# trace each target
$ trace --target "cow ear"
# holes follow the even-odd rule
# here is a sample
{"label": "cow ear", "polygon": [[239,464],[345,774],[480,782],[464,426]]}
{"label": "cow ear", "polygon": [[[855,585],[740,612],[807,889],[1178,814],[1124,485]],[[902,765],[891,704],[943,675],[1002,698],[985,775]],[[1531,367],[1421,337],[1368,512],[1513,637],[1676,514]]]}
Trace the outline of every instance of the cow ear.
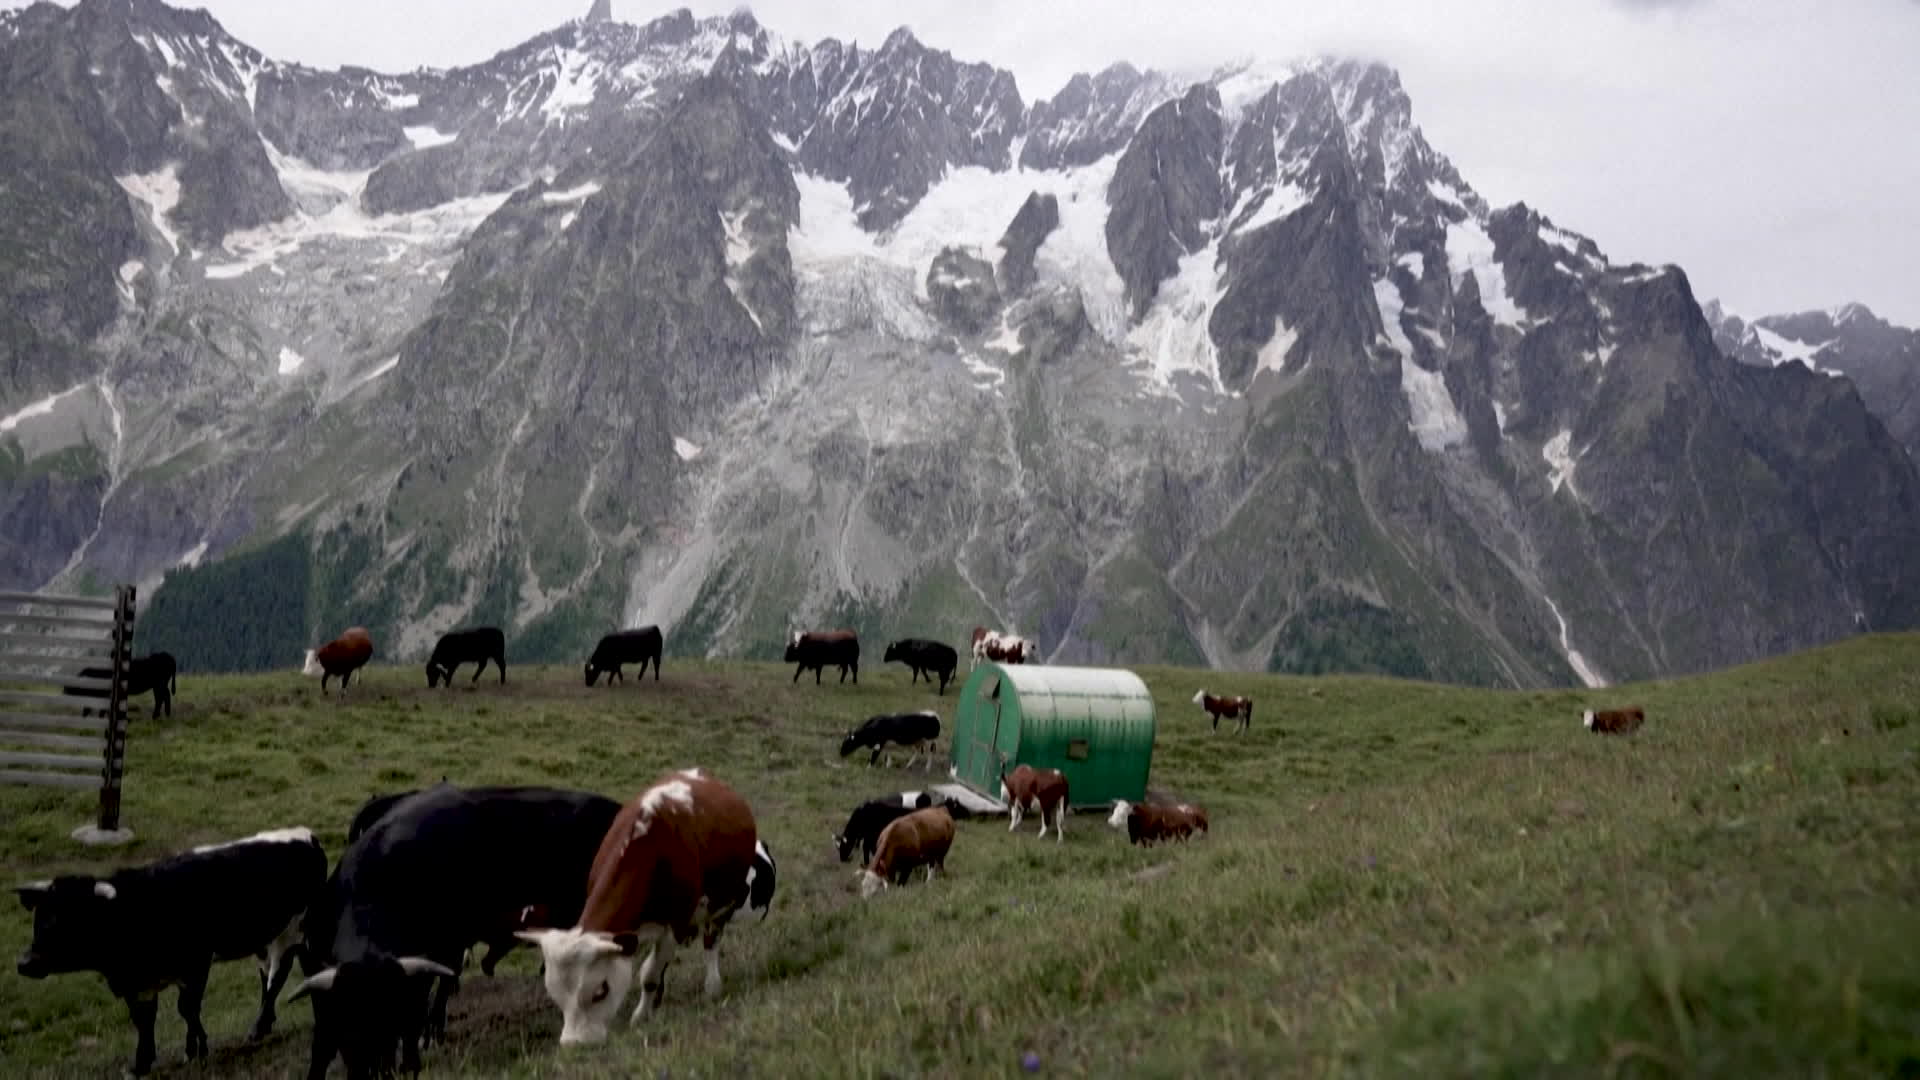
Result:
{"label": "cow ear", "polygon": [[16,886],[15,891],[21,902],[26,910],[32,911],[43,897],[50,893],[52,885],[51,880],[43,880]]}
{"label": "cow ear", "polygon": [[621,955],[630,957],[635,955],[639,948],[639,939],[636,933],[619,933],[612,936],[613,945],[617,946]]}

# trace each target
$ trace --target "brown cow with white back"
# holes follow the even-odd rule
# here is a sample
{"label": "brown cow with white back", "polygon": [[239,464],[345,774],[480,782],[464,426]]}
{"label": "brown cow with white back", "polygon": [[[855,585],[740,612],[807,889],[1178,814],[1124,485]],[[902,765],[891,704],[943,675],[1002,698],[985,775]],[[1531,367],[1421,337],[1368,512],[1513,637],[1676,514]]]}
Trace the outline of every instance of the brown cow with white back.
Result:
{"label": "brown cow with white back", "polygon": [[699,769],[685,769],[663,775],[620,810],[605,836],[589,873],[588,896],[577,925],[569,929],[526,930],[516,935],[542,948],[547,993],[563,1011],[562,1045],[602,1042],[634,979],[633,962],[643,945],[651,947],[639,972],[641,998],[630,1018],[635,1025],[662,1006],[665,974],[677,947],[701,935],[706,955],[705,993],[711,999],[721,992],[717,942],[736,911],[748,902],[757,849],[756,825],[750,807],[735,791]]}

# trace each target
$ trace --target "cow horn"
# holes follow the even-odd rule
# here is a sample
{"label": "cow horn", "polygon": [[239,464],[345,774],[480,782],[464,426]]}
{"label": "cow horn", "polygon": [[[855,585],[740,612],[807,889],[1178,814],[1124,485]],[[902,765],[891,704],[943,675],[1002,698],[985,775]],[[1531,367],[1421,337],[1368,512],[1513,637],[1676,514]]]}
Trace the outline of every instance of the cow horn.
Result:
{"label": "cow horn", "polygon": [[399,965],[406,974],[413,975],[428,973],[447,978],[456,978],[456,973],[445,966],[427,958],[418,956],[406,956],[398,959]]}
{"label": "cow horn", "polygon": [[29,893],[41,893],[50,892],[52,885],[52,880],[40,880],[16,886],[15,891],[22,894]]}
{"label": "cow horn", "polygon": [[337,967],[329,967],[306,979],[294,989],[286,1001],[291,1002],[316,991],[328,991],[333,987],[338,971]]}
{"label": "cow horn", "polygon": [[102,899],[113,900],[117,895],[117,889],[109,883],[102,881],[95,881],[93,888],[94,894]]}

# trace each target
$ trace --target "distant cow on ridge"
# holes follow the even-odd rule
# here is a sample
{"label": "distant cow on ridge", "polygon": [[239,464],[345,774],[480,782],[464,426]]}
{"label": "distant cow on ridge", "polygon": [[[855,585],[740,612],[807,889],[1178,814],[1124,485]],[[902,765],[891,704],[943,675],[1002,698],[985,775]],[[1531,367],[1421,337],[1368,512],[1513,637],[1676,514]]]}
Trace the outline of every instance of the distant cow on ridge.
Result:
{"label": "distant cow on ridge", "polygon": [[939,677],[939,693],[943,695],[945,687],[952,678],[957,667],[958,655],[955,649],[940,642],[925,639],[909,638],[887,644],[882,663],[899,662],[907,664],[913,672],[912,682],[917,682],[924,673],[930,683],[936,673]]}
{"label": "distant cow on ridge", "polygon": [[[153,695],[152,715],[157,717],[163,713],[170,717],[172,697],[177,690],[177,667],[174,656],[162,650],[145,657],[135,657],[130,662],[124,693],[127,700],[151,691]],[[88,666],[77,672],[79,678],[111,680],[111,668]],[[109,692],[100,690],[65,688],[62,693],[72,696],[106,699]],[[82,709],[82,716],[91,715],[93,708]]]}
{"label": "distant cow on ridge", "polygon": [[426,672],[429,688],[433,688],[443,681],[451,689],[453,672],[460,664],[471,662],[477,664],[470,683],[476,683],[490,660],[497,666],[500,685],[506,681],[504,660],[505,644],[504,632],[496,627],[478,627],[450,631],[440,637],[426,665]]}
{"label": "distant cow on ridge", "polygon": [[307,650],[302,673],[307,676],[318,676],[322,678],[322,691],[325,695],[328,679],[340,678],[340,696],[344,698],[347,686],[353,674],[368,662],[374,650],[373,641],[364,627],[351,627],[334,640],[319,648]]}
{"label": "distant cow on ridge", "polygon": [[1245,696],[1214,696],[1201,689],[1193,697],[1193,702],[1201,706],[1212,717],[1212,730],[1217,732],[1219,720],[1222,716],[1239,720],[1235,731],[1249,730],[1254,700]]}
{"label": "distant cow on ridge", "polygon": [[663,636],[657,624],[640,628],[623,630],[605,635],[600,639],[584,668],[585,686],[593,687],[601,673],[608,673],[610,687],[616,680],[624,682],[622,667],[630,662],[641,665],[635,678],[644,678],[648,662],[652,664],[655,681],[659,681],[661,657],[663,650]]}
{"label": "distant cow on ridge", "polygon": [[855,631],[842,630],[803,632],[795,631],[791,634],[784,656],[784,662],[798,664],[792,682],[796,682],[804,670],[813,669],[816,673],[816,685],[820,684],[824,666],[837,666],[840,670],[840,681],[844,683],[851,670],[854,684],[858,683],[859,643]]}
{"label": "distant cow on ridge", "polygon": [[1585,729],[1597,734],[1628,734],[1637,730],[1644,724],[1645,714],[1642,707],[1638,705],[1620,709],[1600,710],[1585,710],[1582,715]]}

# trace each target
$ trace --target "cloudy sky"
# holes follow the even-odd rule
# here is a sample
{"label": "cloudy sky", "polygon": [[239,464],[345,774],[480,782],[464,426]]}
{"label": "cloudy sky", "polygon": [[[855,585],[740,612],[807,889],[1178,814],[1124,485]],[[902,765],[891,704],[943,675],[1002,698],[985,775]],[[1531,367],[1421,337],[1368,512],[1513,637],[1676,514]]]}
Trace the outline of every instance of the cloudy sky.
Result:
{"label": "cloudy sky", "polygon": [[[1614,260],[1682,264],[1702,301],[1716,296],[1746,316],[1863,301],[1887,318],[1920,327],[1920,107],[1920,0],[1346,0],[759,0],[748,5],[766,26],[790,38],[842,37],[876,45],[898,24],[962,59],[987,59],[1014,72],[1027,100],[1051,95],[1070,74],[1120,60],[1178,71],[1201,70],[1241,56],[1282,59],[1328,50],[1385,60],[1398,68],[1428,137],[1495,206],[1522,199],[1563,225],[1592,236]],[[273,56],[323,66],[353,63],[386,70],[476,62],[588,9],[583,0],[198,0],[238,36]],[[615,17],[641,23],[678,4],[613,0]],[[686,4],[700,15],[730,12],[734,0]]]}

